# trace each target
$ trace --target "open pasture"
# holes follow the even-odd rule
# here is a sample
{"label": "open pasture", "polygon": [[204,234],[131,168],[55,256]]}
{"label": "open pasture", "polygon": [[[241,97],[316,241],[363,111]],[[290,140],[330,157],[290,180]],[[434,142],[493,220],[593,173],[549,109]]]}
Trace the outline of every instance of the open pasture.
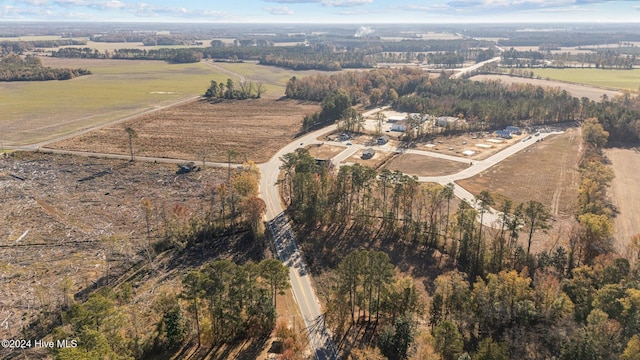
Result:
{"label": "open pasture", "polygon": [[127,117],[204,93],[210,80],[223,80],[224,76],[205,64],[170,64],[159,61],[134,61],[63,59],[44,58],[45,66],[89,69],[93,74],[65,81],[23,82],[0,83],[0,139],[7,145],[25,145],[42,141]]}
{"label": "open pasture", "polygon": [[599,69],[593,68],[581,69],[577,68],[569,68],[565,69],[534,69],[534,76],[539,76],[544,79],[549,79],[579,84],[583,84],[603,88],[633,91],[638,91],[640,84],[640,69],[626,70]]}
{"label": "open pasture", "polygon": [[241,79],[265,84],[267,91],[262,97],[274,99],[282,97],[288,80],[294,75],[300,77],[318,73],[314,71],[296,72],[289,70],[249,63],[224,63],[170,64],[160,61],[71,59],[43,58],[44,66],[89,69],[93,74],[66,81],[0,83],[0,111],[3,115],[0,119],[0,140],[7,146],[17,146],[37,143],[86,129],[117,121],[203,94],[211,81],[225,82],[229,78],[237,82]]}
{"label": "open pasture", "polygon": [[544,88],[559,88],[566,91],[573,96],[579,98],[585,97],[594,101],[600,101],[603,94],[605,94],[610,98],[620,94],[620,91],[616,90],[612,90],[574,83],[541,79],[535,79],[505,75],[478,75],[471,77],[471,80],[482,81],[488,81],[499,80],[505,84],[530,84],[536,86],[540,86]]}
{"label": "open pasture", "polygon": [[279,149],[293,140],[294,135],[299,131],[301,122],[305,114],[312,113],[319,110],[319,105],[290,100],[264,99],[228,100],[213,103],[203,100],[195,100],[187,103],[164,109],[120,123],[107,126],[76,137],[51,144],[50,148],[129,155],[129,140],[125,128],[130,127],[137,131],[138,138],[133,139],[134,152],[140,156],[172,158],[199,161],[205,156],[206,161],[226,162],[228,158],[228,151],[233,150],[237,155],[232,158],[232,162],[241,162],[247,160],[258,162],[267,161]]}

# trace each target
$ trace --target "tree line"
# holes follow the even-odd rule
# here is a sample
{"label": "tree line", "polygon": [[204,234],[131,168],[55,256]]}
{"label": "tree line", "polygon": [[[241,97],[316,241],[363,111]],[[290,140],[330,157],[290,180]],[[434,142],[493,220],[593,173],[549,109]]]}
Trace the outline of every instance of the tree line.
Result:
{"label": "tree line", "polygon": [[[201,270],[194,270],[185,275],[182,282],[184,288],[181,294],[182,298],[189,302],[188,311],[192,314],[195,327],[195,336],[199,346],[204,335],[215,343],[226,343],[243,338],[257,337],[270,333],[275,326],[276,312],[276,296],[289,286],[289,269],[276,259],[266,259],[257,264],[250,262],[239,265],[227,260],[217,260],[210,263]],[[203,319],[208,316],[207,329],[202,325]]]}
{"label": "tree line", "polygon": [[212,80],[209,87],[205,92],[204,97],[211,100],[214,99],[237,99],[260,98],[262,94],[266,91],[264,84],[260,83],[256,83],[249,81],[241,81],[236,84],[230,77],[225,83],[221,82],[219,83]]}
{"label": "tree line", "polygon": [[171,48],[153,49],[125,49],[105,50],[103,53],[96,49],[86,48],[63,48],[52,52],[52,57],[67,58],[80,58],[103,59],[143,60],[161,60],[173,63],[196,63],[203,59],[203,53],[198,49],[175,49]]}
{"label": "tree line", "polygon": [[[508,125],[525,126],[563,122],[596,118],[611,135],[613,141],[637,141],[640,137],[640,111],[631,107],[632,102],[629,95],[609,99],[605,97],[598,102],[584,98],[578,99],[557,88],[548,89],[528,84],[518,84],[506,85],[498,81],[479,82],[466,79],[452,79],[443,74],[438,77],[432,77],[418,69],[403,68],[399,69],[377,69],[369,71],[310,76],[301,79],[294,77],[287,84],[285,96],[295,99],[321,101],[341,91],[350,101],[350,105],[375,106],[389,103],[395,111],[427,114],[438,116],[451,116],[465,118],[467,125],[458,129],[447,129],[452,132],[500,129]],[[302,129],[309,128],[308,124],[316,124],[320,121],[307,120]],[[338,120],[340,116],[336,116],[333,120]]]}
{"label": "tree line", "polygon": [[54,68],[43,66],[40,58],[32,55],[28,55],[23,58],[15,54],[3,56],[0,60],[0,81],[36,81],[59,80],[68,80],[80,76],[92,74],[89,70],[83,69],[76,69]]}
{"label": "tree line", "polygon": [[28,51],[33,51],[39,48],[53,48],[63,46],[78,46],[85,45],[87,41],[70,39],[58,39],[56,40],[42,40],[20,41],[12,41],[8,40],[0,41],[0,54],[4,55],[13,53],[21,55]]}
{"label": "tree line", "polygon": [[334,337],[339,339],[362,329],[379,333],[375,342],[383,355],[390,359],[404,359],[409,353],[414,336],[413,331],[417,325],[418,314],[422,312],[424,305],[418,295],[414,283],[409,279],[396,276],[388,255],[384,252],[363,250],[352,252],[343,258],[335,272],[335,280],[327,307],[327,322],[334,331]]}

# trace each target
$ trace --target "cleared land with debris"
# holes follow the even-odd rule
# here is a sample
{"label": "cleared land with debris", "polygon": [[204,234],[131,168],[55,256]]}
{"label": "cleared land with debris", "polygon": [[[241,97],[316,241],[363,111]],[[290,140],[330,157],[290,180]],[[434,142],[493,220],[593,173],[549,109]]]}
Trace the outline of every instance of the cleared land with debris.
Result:
{"label": "cleared land with debris", "polygon": [[[21,329],[47,309],[54,309],[69,295],[104,284],[108,263],[111,281],[145,258],[146,247],[163,237],[165,220],[175,224],[209,207],[209,190],[226,178],[226,169],[207,168],[187,174],[176,175],[177,166],[171,165],[34,153],[15,153],[8,157],[0,157],[0,197],[2,204],[0,235],[0,321],[7,321],[0,329],[2,338],[18,338]],[[148,234],[143,199],[150,199]],[[177,206],[185,211],[178,214],[172,210]],[[67,291],[62,283],[69,281]],[[144,293],[145,287],[138,290],[140,294]]]}

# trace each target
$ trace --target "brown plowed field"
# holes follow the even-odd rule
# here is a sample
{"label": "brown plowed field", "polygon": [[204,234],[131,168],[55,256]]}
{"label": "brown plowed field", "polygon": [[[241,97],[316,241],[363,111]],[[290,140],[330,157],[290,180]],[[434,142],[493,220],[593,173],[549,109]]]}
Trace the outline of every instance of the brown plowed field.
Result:
{"label": "brown plowed field", "polygon": [[319,110],[319,104],[289,100],[265,99],[249,99],[247,100],[227,100],[215,103],[199,100],[162,110],[122,123],[105,127],[80,136],[49,145],[49,147],[56,149],[72,150],[119,154],[129,154],[128,136],[124,129],[131,126],[139,136],[133,140],[135,154],[141,156],[160,157],[193,160],[201,160],[206,153],[206,161],[226,162],[228,158],[228,151],[233,149],[237,154],[232,162],[252,160],[258,163],[267,161],[279,149],[293,140],[294,135],[299,131],[301,122],[304,116]]}
{"label": "brown plowed field", "polygon": [[613,202],[618,208],[619,212],[614,221],[615,250],[620,254],[624,254],[632,236],[640,233],[640,224],[638,215],[640,212],[640,192],[636,191],[640,188],[640,177],[637,170],[640,169],[640,149],[637,147],[629,148],[612,148],[605,151],[606,156],[611,160],[613,169],[615,176],[610,191],[611,197]]}

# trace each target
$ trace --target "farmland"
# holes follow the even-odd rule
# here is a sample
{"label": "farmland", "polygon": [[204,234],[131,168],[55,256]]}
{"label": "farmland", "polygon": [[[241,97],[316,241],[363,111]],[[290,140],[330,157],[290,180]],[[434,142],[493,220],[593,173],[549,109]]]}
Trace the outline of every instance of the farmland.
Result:
{"label": "farmland", "polygon": [[54,67],[84,68],[91,71],[92,75],[65,81],[3,83],[0,87],[0,106],[3,116],[0,120],[0,139],[6,147],[32,144],[120,120],[203,94],[211,80],[225,83],[228,77],[238,82],[238,71],[246,80],[264,83],[267,91],[264,97],[273,99],[283,96],[286,82],[292,75],[303,76],[316,72],[296,72],[249,63],[243,64],[208,63],[186,64],[169,64],[159,61],[64,59],[43,58],[44,65]]}
{"label": "farmland", "polygon": [[224,76],[205,64],[169,64],[158,61],[118,61],[114,60],[46,59],[43,65],[55,67],[85,68],[91,71],[92,75],[65,81],[3,83],[0,89],[0,106],[3,116],[0,120],[0,133],[5,145],[25,145],[49,139],[57,135],[69,134],[79,130],[106,123],[201,94],[208,85],[209,80],[225,80]]}
{"label": "farmland", "polygon": [[499,80],[506,84],[530,84],[543,87],[544,88],[559,88],[566,91],[575,97],[580,98],[585,97],[594,101],[599,101],[604,93],[610,98],[620,94],[618,90],[605,89],[592,86],[580,85],[585,83],[580,79],[580,83],[573,83],[541,79],[534,79],[522,77],[517,77],[505,75],[479,75],[471,77],[471,79],[476,81]]}
{"label": "farmland", "polygon": [[539,76],[545,79],[555,80],[572,83],[589,85],[591,86],[609,89],[627,90],[635,92],[639,90],[640,78],[640,69],[628,70],[613,70],[589,68],[585,69],[567,68],[569,69],[535,69],[533,74],[537,77]]}
{"label": "farmland", "polygon": [[281,147],[290,142],[299,130],[302,117],[319,109],[318,104],[309,104],[292,100],[265,99],[234,100],[212,103],[202,100],[197,100],[142,116],[125,122],[107,126],[89,133],[49,145],[55,149],[87,151],[115,154],[129,154],[128,136],[123,130],[128,126],[136,130],[138,137],[134,141],[134,150],[136,155],[194,160],[205,156],[207,161],[215,161],[224,162],[228,160],[228,150],[234,150],[237,155],[232,159],[235,163],[250,160],[257,162],[265,162]]}
{"label": "farmland", "polygon": [[638,207],[640,204],[640,193],[631,189],[640,189],[640,179],[637,175],[637,171],[640,167],[640,154],[637,147],[633,147],[611,148],[604,151],[611,162],[615,177],[612,183],[610,192],[613,202],[617,207],[619,212],[614,221],[614,233],[616,249],[619,253],[624,254],[631,238],[640,232],[640,226],[637,215],[640,211]]}
{"label": "farmland", "polygon": [[581,148],[581,139],[579,130],[571,127],[563,134],[551,137],[530,147],[522,152],[514,155],[477,176],[469,179],[459,181],[460,185],[475,194],[479,194],[483,190],[488,190],[499,198],[508,198],[517,203],[535,199],[541,202],[550,209],[555,216],[570,216],[575,205],[578,177],[577,169]]}

